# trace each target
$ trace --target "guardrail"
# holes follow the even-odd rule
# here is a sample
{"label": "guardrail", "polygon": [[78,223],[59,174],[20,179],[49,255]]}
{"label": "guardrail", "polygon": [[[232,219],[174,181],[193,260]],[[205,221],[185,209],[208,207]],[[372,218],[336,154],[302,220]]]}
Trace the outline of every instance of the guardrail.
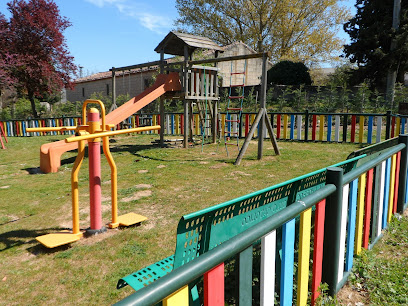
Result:
{"label": "guardrail", "polygon": [[[163,300],[169,305],[189,305],[189,284],[203,276],[204,305],[224,305],[224,274],[223,263],[234,256],[238,258],[237,302],[241,305],[249,305],[253,304],[252,291],[253,246],[261,239],[261,254],[260,305],[273,305],[276,293],[281,305],[291,305],[296,301],[298,305],[306,305],[308,301],[308,292],[312,294],[311,301],[313,305],[319,293],[319,286],[322,282],[329,284],[329,294],[334,296],[346,281],[353,265],[353,254],[360,254],[362,248],[370,248],[379,240],[393,213],[403,211],[407,205],[407,156],[408,135],[399,135],[399,143],[383,151],[377,156],[369,160],[343,175],[343,169],[337,167],[327,168],[325,186],[296,201],[269,217],[174,270],[119,302],[118,305],[152,305]],[[276,243],[279,235],[283,241],[281,247]],[[297,271],[294,273],[295,253],[297,257]],[[281,262],[280,267],[275,264],[279,256]],[[275,288],[275,279],[278,274],[280,277]],[[310,241],[313,227],[314,241]],[[311,253],[313,257],[313,263],[310,267]],[[293,297],[293,287],[297,288]],[[294,275],[298,278],[294,284]],[[297,227],[296,219],[300,220]]]}

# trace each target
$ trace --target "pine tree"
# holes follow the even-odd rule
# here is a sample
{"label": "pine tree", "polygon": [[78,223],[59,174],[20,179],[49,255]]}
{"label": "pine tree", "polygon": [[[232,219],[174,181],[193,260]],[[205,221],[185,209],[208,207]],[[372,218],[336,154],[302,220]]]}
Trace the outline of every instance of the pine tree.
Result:
{"label": "pine tree", "polygon": [[[357,12],[356,16],[349,21],[344,26],[344,30],[349,34],[351,42],[344,47],[344,54],[352,63],[356,63],[359,69],[352,70],[352,82],[354,86],[365,81],[369,81],[371,86],[377,88],[384,93],[387,74],[390,68],[396,69],[397,73],[397,81],[404,82],[404,74],[408,67],[408,0],[401,0],[401,16],[399,30],[392,30],[393,6],[393,1],[375,0],[357,0],[356,4]],[[392,51],[390,49],[392,39],[396,39],[396,49]]]}

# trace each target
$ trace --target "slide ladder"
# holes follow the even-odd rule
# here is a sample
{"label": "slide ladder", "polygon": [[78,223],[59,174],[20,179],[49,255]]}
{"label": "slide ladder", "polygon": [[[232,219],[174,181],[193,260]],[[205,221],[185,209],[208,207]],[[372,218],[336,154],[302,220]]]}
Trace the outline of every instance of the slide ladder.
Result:
{"label": "slide ladder", "polygon": [[[231,61],[229,93],[228,97],[227,110],[224,121],[223,125],[224,129],[223,131],[224,135],[224,144],[228,155],[228,145],[236,146],[239,150],[239,133],[240,123],[242,116],[245,83],[246,69],[247,62],[245,59],[243,70],[239,72],[233,72],[232,61]],[[233,80],[233,76],[238,76]],[[232,141],[233,136],[236,141]],[[242,79],[238,77],[242,75]]]}

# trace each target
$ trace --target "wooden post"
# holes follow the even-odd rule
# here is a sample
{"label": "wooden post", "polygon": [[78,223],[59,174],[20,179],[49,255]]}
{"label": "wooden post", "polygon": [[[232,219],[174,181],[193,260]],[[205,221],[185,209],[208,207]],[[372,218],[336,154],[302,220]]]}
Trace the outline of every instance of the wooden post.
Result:
{"label": "wooden post", "polygon": [[262,63],[262,74],[261,85],[260,102],[260,106],[264,111],[259,123],[258,138],[258,160],[262,159],[263,154],[263,150],[264,130],[265,123],[266,107],[266,91],[267,83],[266,72],[266,68],[267,54],[263,52]]}
{"label": "wooden post", "polygon": [[110,109],[110,112],[115,109],[116,109],[116,68],[114,67],[112,67],[112,105]]}
{"label": "wooden post", "polygon": [[[161,96],[159,100],[160,102],[160,127],[161,125],[160,134],[160,146],[163,147],[164,145],[164,135],[165,127],[164,129],[165,121],[165,115],[164,98],[162,97]],[[164,49],[162,49],[160,53],[160,73],[163,74],[164,72]]]}
{"label": "wooden post", "polygon": [[[184,133],[183,137],[184,141],[184,148],[188,148],[189,133],[190,129],[189,122],[189,111],[188,102],[185,98],[184,101]],[[189,57],[187,44],[184,47],[184,61],[183,86],[183,90],[186,94],[187,93],[188,87],[188,57]]]}

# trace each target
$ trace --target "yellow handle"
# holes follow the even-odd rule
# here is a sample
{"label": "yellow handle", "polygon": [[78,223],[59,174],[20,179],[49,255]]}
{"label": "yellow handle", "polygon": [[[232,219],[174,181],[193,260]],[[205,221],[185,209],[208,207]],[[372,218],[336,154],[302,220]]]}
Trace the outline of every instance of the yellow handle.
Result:
{"label": "yellow handle", "polygon": [[97,104],[99,105],[101,109],[101,112],[102,126],[105,131],[106,126],[105,123],[105,107],[103,103],[99,100],[96,100],[88,99],[83,103],[82,110],[82,121],[85,125],[86,121],[86,106],[89,104]]}
{"label": "yellow handle", "polygon": [[44,132],[61,131],[72,131],[76,129],[76,126],[66,126],[64,127],[46,127],[30,128],[26,128],[26,131],[29,132]]}
{"label": "yellow handle", "polygon": [[140,132],[154,130],[160,130],[161,127],[158,125],[155,126],[143,127],[134,128],[130,129],[126,129],[114,131],[99,132],[92,134],[72,137],[65,139],[65,142],[68,143],[85,140],[98,138],[100,137],[111,136],[121,134]]}

